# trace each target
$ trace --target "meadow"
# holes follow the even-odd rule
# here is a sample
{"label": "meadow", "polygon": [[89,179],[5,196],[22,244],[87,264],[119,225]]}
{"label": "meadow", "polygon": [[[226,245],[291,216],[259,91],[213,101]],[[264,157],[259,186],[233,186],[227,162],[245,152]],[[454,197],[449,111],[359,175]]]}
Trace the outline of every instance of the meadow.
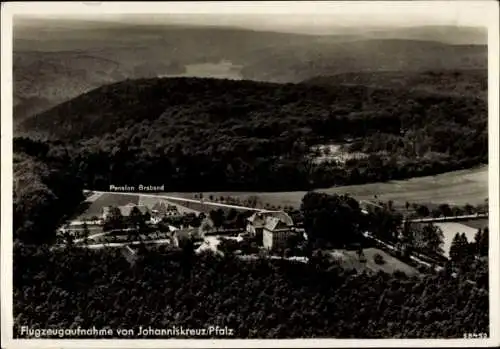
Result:
{"label": "meadow", "polygon": [[489,221],[486,217],[485,219],[474,219],[472,220],[460,221],[461,224],[468,226],[475,229],[483,229],[489,225]]}
{"label": "meadow", "polygon": [[109,206],[122,206],[126,205],[130,203],[137,205],[139,204],[139,196],[131,194],[103,194],[97,198],[97,199],[90,203],[89,207],[81,214],[78,217],[78,219],[89,219],[95,216],[102,216],[102,208]]}
{"label": "meadow", "polygon": [[443,223],[433,223],[442,230],[444,237],[444,243],[443,247],[444,255],[448,258],[451,244],[454,238],[457,233],[465,233],[466,237],[469,242],[473,242],[478,229],[471,227],[467,225],[456,222],[447,222]]}
{"label": "meadow", "polygon": [[[433,176],[419,177],[403,180],[383,182],[320,189],[316,190],[327,193],[349,194],[358,200],[366,200],[373,199],[375,194],[379,200],[386,201],[392,200],[397,205],[403,205],[407,202],[423,204],[437,204],[446,203],[452,205],[464,205],[468,203],[473,205],[482,204],[488,196],[488,166],[483,166],[476,168],[450,172]],[[277,206],[299,206],[306,191],[294,191],[290,192],[203,192],[205,198],[212,196],[216,198],[223,196],[237,197],[243,200],[251,196],[257,196],[262,203]],[[193,199],[197,193],[170,192],[169,195]]]}
{"label": "meadow", "polygon": [[131,203],[137,205],[147,206],[150,210],[158,201],[163,201],[168,205],[172,205],[176,206],[179,213],[183,214],[194,213],[198,215],[199,211],[169,200],[163,200],[160,198],[141,195],[134,193],[102,193],[96,198],[90,202],[90,198],[82,204],[88,206],[81,214],[77,215],[74,219],[78,220],[89,219],[95,216],[101,216],[103,208],[109,206],[123,206]]}
{"label": "meadow", "polygon": [[[355,269],[359,272],[364,271],[370,273],[375,273],[382,271],[391,274],[396,271],[403,272],[409,276],[418,275],[419,273],[416,269],[405,263],[391,256],[382,250],[375,248],[367,248],[363,250],[364,258],[358,256],[357,251],[341,250],[335,250],[330,252],[331,257],[339,262],[342,267],[346,269]],[[383,265],[375,263],[374,256],[378,254],[381,255],[384,261]]]}
{"label": "meadow", "polygon": [[[406,180],[338,187],[316,190],[328,193],[349,194],[358,200],[366,200],[373,199],[375,194],[379,200],[385,201],[393,200],[396,207],[404,206],[405,202],[424,204],[437,204],[446,203],[451,205],[482,204],[488,196],[488,166],[478,168],[451,172],[434,176],[413,178]],[[238,198],[242,201],[252,196],[257,197],[259,206],[267,204],[278,207],[289,206],[299,207],[305,191],[288,192],[207,192],[203,193],[205,199],[210,202],[210,197],[216,199],[222,196]],[[135,194],[115,193],[111,193],[102,195],[90,203],[89,207],[79,217],[83,219],[102,214],[102,208],[106,206],[119,206],[131,203],[149,206],[154,205],[159,199]],[[207,207],[196,203],[187,203],[183,204],[181,200],[177,201],[169,200],[168,203],[177,205],[179,212],[193,212],[206,211]],[[200,193],[186,192],[171,192],[162,194],[176,197],[193,199]],[[476,230],[485,226],[485,222],[471,221],[462,223]]]}

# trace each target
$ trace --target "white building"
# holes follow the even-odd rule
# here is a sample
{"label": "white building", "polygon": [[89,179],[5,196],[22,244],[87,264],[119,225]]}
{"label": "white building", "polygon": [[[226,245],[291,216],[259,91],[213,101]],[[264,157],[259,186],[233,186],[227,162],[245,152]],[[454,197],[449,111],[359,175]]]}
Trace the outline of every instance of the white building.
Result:
{"label": "white building", "polygon": [[288,226],[292,227],[294,224],[291,218],[286,212],[282,211],[260,211],[262,212],[257,212],[247,219],[247,224],[246,231],[252,236],[256,237],[260,240],[262,239],[263,231],[267,221],[266,221],[268,217],[275,217]]}
{"label": "white building", "polygon": [[266,217],[266,223],[263,228],[263,246],[270,250],[277,248],[283,248],[286,246],[286,242],[291,235],[295,233],[293,229],[293,224],[291,225],[279,218],[270,216],[272,217]]}
{"label": "white building", "polygon": [[272,249],[279,246],[284,246],[289,236],[294,233],[294,223],[290,216],[285,211],[262,211],[254,214],[248,218],[247,231],[250,235],[256,237],[258,241],[262,241],[263,246],[269,249]]}

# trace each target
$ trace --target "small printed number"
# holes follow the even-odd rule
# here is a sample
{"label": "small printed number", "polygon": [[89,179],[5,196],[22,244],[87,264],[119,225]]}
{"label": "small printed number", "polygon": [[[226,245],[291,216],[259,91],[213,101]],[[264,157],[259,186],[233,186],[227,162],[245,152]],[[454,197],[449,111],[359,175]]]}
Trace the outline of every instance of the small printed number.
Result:
{"label": "small printed number", "polygon": [[464,338],[467,339],[481,339],[488,338],[488,337],[487,333],[464,333]]}

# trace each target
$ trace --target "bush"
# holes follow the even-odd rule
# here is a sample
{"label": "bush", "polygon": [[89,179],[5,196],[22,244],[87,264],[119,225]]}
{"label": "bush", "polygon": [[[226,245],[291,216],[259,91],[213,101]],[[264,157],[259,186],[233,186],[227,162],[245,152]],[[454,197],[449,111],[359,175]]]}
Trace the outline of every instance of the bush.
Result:
{"label": "bush", "polygon": [[374,255],[374,260],[376,264],[380,265],[385,264],[385,260],[384,260],[383,256],[377,253],[377,254]]}
{"label": "bush", "polygon": [[425,274],[423,273],[427,273],[429,272],[429,268],[423,265],[421,265],[417,268],[419,272]]}

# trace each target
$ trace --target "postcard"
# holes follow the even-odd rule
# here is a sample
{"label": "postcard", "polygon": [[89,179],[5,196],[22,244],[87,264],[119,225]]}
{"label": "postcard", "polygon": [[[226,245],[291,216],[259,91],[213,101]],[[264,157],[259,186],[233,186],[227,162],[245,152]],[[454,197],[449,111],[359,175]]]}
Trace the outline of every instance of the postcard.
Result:
{"label": "postcard", "polygon": [[208,2],[11,2],[2,4],[2,254],[2,343],[6,348],[389,347],[496,346],[500,344],[498,119],[499,41],[498,4],[494,1],[412,1]]}

